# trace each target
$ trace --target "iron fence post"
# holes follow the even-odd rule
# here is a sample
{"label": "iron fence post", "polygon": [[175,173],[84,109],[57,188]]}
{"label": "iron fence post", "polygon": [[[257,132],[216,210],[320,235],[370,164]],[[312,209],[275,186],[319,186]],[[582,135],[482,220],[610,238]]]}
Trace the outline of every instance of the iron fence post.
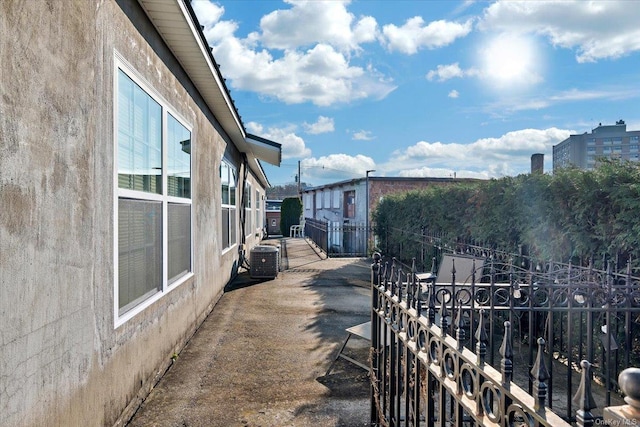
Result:
{"label": "iron fence post", "polygon": [[380,382],[379,377],[378,364],[379,336],[379,324],[380,318],[378,314],[379,308],[380,265],[381,257],[379,253],[373,253],[373,262],[371,266],[371,291],[372,297],[371,308],[371,354],[370,379],[371,383],[370,394],[370,422],[371,426],[376,426],[379,424],[378,407],[376,403],[376,397],[379,391]]}

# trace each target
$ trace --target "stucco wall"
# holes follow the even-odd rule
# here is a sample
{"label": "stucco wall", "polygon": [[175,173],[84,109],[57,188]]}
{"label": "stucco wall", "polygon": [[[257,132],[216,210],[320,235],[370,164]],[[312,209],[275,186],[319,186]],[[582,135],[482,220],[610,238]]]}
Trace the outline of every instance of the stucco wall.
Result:
{"label": "stucco wall", "polygon": [[[220,129],[191,84],[134,1],[39,1],[5,0],[0,3],[0,200],[0,329],[0,426],[94,426],[122,424],[157,378],[170,365],[172,353],[180,349],[214,305],[237,264],[238,250],[230,250],[222,257],[219,238],[220,219],[218,166],[225,150],[239,163],[239,155],[220,133]],[[114,122],[113,117],[115,49],[192,125],[193,253],[194,276],[119,328],[114,328]],[[252,178],[254,192],[258,182]],[[257,237],[247,241],[255,245]]]}

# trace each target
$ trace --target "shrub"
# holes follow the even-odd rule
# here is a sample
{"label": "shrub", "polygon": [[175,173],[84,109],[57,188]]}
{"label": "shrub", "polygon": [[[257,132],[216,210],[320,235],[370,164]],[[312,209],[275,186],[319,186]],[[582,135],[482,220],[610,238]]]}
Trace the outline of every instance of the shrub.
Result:
{"label": "shrub", "polygon": [[292,225],[296,225],[300,224],[300,217],[302,213],[302,205],[300,199],[296,197],[297,198],[284,198],[281,207],[280,231],[283,236],[289,236],[289,230]]}

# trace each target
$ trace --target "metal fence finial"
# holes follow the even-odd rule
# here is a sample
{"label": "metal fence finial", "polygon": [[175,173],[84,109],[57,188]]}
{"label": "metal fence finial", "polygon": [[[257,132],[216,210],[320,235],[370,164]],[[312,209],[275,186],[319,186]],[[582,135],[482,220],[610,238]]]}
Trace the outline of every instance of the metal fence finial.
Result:
{"label": "metal fence finial", "polygon": [[508,388],[513,378],[513,364],[512,335],[512,329],[510,321],[505,321],[504,326],[505,330],[501,347],[499,348],[499,352],[502,357],[501,362],[502,384],[505,388]]}
{"label": "metal fence finial", "polygon": [[426,315],[427,319],[427,324],[430,326],[435,323],[435,293],[434,284],[431,282],[427,284],[427,311]]}
{"label": "metal fence finial", "polygon": [[595,409],[597,407],[591,391],[591,365],[587,360],[583,360],[580,362],[581,370],[581,379],[579,387],[572,401],[578,408],[576,414],[577,424],[581,427],[590,427],[594,425],[594,417],[591,412],[591,409]]}
{"label": "metal fence finial", "polygon": [[372,276],[372,283],[375,287],[379,287],[380,285],[380,281],[381,259],[381,254],[377,252],[374,252],[373,257],[373,263],[371,264]]}
{"label": "metal fence finial", "polygon": [[389,273],[389,278],[391,285],[390,289],[393,296],[395,293],[395,283],[394,279],[396,275],[396,265],[397,261],[395,257],[392,257],[391,269]]}
{"label": "metal fence finial", "polygon": [[530,372],[534,380],[533,383],[534,410],[539,412],[545,410],[545,402],[547,394],[547,386],[546,382],[550,377],[544,359],[544,348],[546,344],[545,340],[539,337],[537,341],[538,345],[538,350],[535,363]]}

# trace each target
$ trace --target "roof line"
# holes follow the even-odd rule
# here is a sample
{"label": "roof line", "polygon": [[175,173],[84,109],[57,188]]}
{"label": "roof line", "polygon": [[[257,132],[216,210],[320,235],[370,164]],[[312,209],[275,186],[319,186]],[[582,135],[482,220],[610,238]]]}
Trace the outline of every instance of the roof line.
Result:
{"label": "roof line", "polygon": [[256,140],[256,141],[267,144],[275,148],[281,148],[282,144],[273,141],[266,138],[262,137],[252,134],[247,133],[247,138]]}
{"label": "roof line", "polygon": [[221,73],[219,65],[211,52],[211,47],[204,34],[204,26],[200,24],[196,14],[191,5],[191,1],[185,0],[183,2],[191,18],[196,26],[196,31],[202,43],[209,48],[205,50],[207,55],[211,61],[224,90],[231,103],[232,107],[240,125],[243,134],[246,136],[247,134],[243,121],[229,90],[226,84],[226,80]]}

